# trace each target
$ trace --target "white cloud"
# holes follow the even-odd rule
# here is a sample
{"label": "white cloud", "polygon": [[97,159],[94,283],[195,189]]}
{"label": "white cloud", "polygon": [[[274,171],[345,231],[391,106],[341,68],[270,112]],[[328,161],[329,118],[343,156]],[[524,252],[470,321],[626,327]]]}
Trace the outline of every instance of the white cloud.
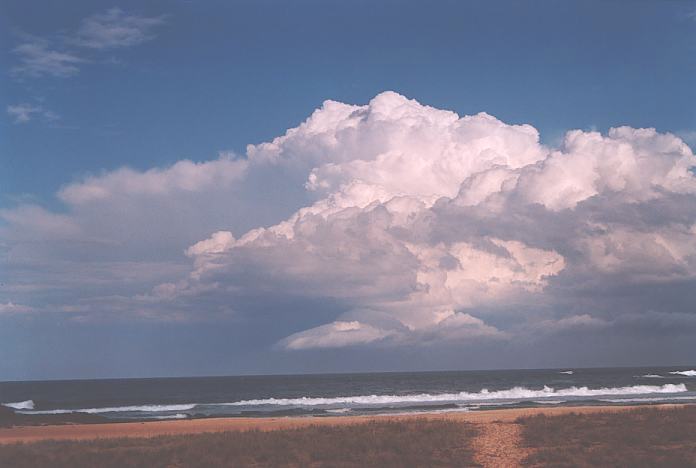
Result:
{"label": "white cloud", "polygon": [[508,125],[485,113],[461,118],[455,113],[425,106],[392,92],[385,92],[374,98],[368,106],[354,106],[328,101],[303,124],[269,143],[248,147],[249,158],[304,165],[310,168],[307,189],[341,196],[344,204],[359,203],[363,205],[377,199],[384,201],[399,195],[415,197],[429,205],[442,196],[454,197],[466,176],[499,166],[515,169],[541,161],[548,151],[539,142],[538,132],[529,125]]}
{"label": "white cloud", "polygon": [[[106,255],[117,260],[134,260],[144,255],[169,261],[180,257],[188,239],[194,239],[202,233],[220,224],[230,213],[225,212],[226,207],[234,209],[236,205],[233,199],[246,172],[248,162],[225,153],[217,159],[199,163],[183,160],[169,167],[139,172],[126,167],[97,176],[89,176],[61,188],[57,195],[67,208],[65,213],[53,213],[33,204],[22,204],[15,208],[0,211],[0,217],[9,224],[0,230],[4,238],[12,241],[12,249],[34,258],[42,249],[70,260],[79,248],[86,254],[92,249],[91,255],[102,258]],[[106,245],[113,249],[110,255],[103,251]],[[224,222],[225,227],[235,222]]]}
{"label": "white cloud", "polygon": [[[508,125],[487,114],[463,117],[387,92],[362,107],[328,101],[305,122],[268,143],[248,147],[246,158],[227,156],[203,163],[183,161],[167,168],[142,171],[122,168],[63,186],[58,195],[67,207],[66,213],[57,214],[29,205],[1,213],[8,225],[0,234],[15,258],[31,258],[39,264],[48,257],[102,259],[100,273],[115,260],[173,262],[176,266],[142,280],[140,289],[103,297],[83,298],[80,305],[81,318],[111,309],[117,314],[136,309],[140,317],[188,317],[248,313],[250,303],[271,313],[303,315],[280,306],[290,297],[332,303],[324,309],[325,323],[291,334],[279,344],[289,349],[378,345],[389,346],[515,339],[516,334],[539,334],[622,326],[617,314],[644,314],[652,285],[674,285],[696,281],[696,179],[692,171],[696,162],[690,148],[678,137],[649,129],[615,128],[606,133],[570,131],[558,149],[541,145],[537,131],[529,125]],[[187,275],[180,272],[186,268],[184,250],[192,264]]]}
{"label": "white cloud", "polygon": [[29,313],[33,311],[31,307],[10,302],[5,303],[0,303],[0,316],[9,316]]}
{"label": "white cloud", "polygon": [[518,184],[521,194],[530,201],[539,203],[554,211],[575,207],[579,203],[597,195],[605,194],[620,197],[622,202],[630,203],[641,202],[660,197],[663,192],[696,194],[696,180],[690,170],[694,163],[692,151],[681,139],[669,134],[660,134],[653,129],[635,129],[628,127],[612,128],[606,137],[596,132],[571,131],[567,133],[562,151],[551,153],[540,166],[531,167],[521,173]]}
{"label": "white cloud", "polygon": [[301,349],[336,347],[342,347],[350,345],[355,345],[372,343],[384,339],[392,334],[391,332],[382,330],[367,324],[356,321],[338,321],[324,325],[291,335],[284,340],[283,345],[285,348],[294,350]]}
{"label": "white cloud", "polygon": [[[354,338],[356,342],[381,341],[387,336],[405,341],[436,333],[443,340],[454,328],[448,319],[463,310],[489,309],[543,295],[550,279],[568,271],[621,274],[639,279],[665,278],[668,272],[688,278],[696,273],[691,226],[678,223],[660,229],[650,226],[637,242],[616,244],[619,250],[593,248],[608,235],[617,236],[627,228],[620,223],[604,226],[574,217],[571,211],[583,203],[603,196],[598,211],[610,220],[617,207],[664,198],[664,194],[696,194],[696,181],[689,169],[695,164],[690,150],[679,138],[649,129],[616,128],[604,136],[595,132],[569,131],[560,150],[544,148],[532,126],[509,126],[486,114],[460,118],[456,114],[427,107],[393,93],[383,93],[365,106],[351,106],[329,101],[301,125],[270,143],[249,147],[249,160],[308,167],[307,188],[320,198],[285,221],[266,229],[255,229],[237,238],[223,232],[188,249],[196,267],[183,289],[202,284],[244,284],[244,272],[252,271],[277,288],[303,294],[341,298],[361,309],[381,311],[396,322],[397,328],[376,327],[363,313],[360,330],[338,330],[335,322],[293,335],[287,347],[345,346]],[[523,224],[502,231],[493,228],[501,221],[481,220],[481,215],[514,220],[518,203],[528,207],[541,206],[548,222],[573,222],[580,235],[547,244],[534,234],[548,226]],[[554,322],[556,327],[603,320],[586,314]],[[575,255],[571,264],[560,251]],[[491,326],[490,337],[502,333]]]}
{"label": "white cloud", "polygon": [[7,105],[7,113],[14,118],[15,123],[25,123],[30,121],[33,114],[39,113],[42,108],[28,104],[18,104],[16,105]]}
{"label": "white cloud", "polygon": [[164,23],[164,17],[146,17],[128,14],[119,8],[112,8],[105,12],[91,16],[83,20],[75,36],[71,42],[79,46],[96,49],[107,49],[134,46],[154,38],[153,28]]}
{"label": "white cloud", "polygon": [[165,169],[150,169],[142,173],[126,167],[103,175],[87,177],[83,181],[63,187],[58,194],[59,198],[67,203],[77,206],[115,198],[147,196],[166,196],[176,192],[195,192],[216,187],[226,186],[243,177],[248,165],[245,160],[235,158],[233,154],[222,153],[217,160],[198,163],[187,160],[180,161]]}
{"label": "white cloud", "polygon": [[349,321],[339,320],[290,335],[279,343],[281,348],[292,350],[323,348],[337,348],[375,344],[390,346],[415,345],[419,346],[457,342],[468,342],[475,340],[507,339],[508,335],[492,326],[485,324],[482,320],[465,313],[451,313],[435,324],[413,330],[399,326],[382,328],[378,326],[354,320]]}
{"label": "white cloud", "polygon": [[602,319],[594,317],[588,314],[580,314],[578,315],[573,315],[553,320],[543,320],[535,324],[535,328],[542,333],[555,333],[572,331],[580,329],[589,330],[595,330],[609,327],[610,323]]}
{"label": "white cloud", "polygon": [[[129,14],[118,8],[112,8],[103,13],[97,14],[84,18],[76,32],[65,34],[56,39],[49,39],[33,36],[25,36],[25,42],[11,50],[19,59],[19,64],[10,69],[15,76],[36,77],[48,76],[59,77],[70,77],[78,74],[82,65],[89,62],[98,62],[98,59],[89,60],[84,57],[87,50],[100,51],[118,48],[132,47],[155,38],[154,29],[165,22],[165,16],[147,17]],[[70,49],[83,48],[81,52],[66,49]],[[110,57],[109,61],[119,61],[114,57]]]}
{"label": "white cloud", "polygon": [[14,105],[8,105],[6,109],[7,113],[14,119],[14,123],[27,123],[32,120],[36,116],[40,116],[47,121],[54,121],[59,119],[59,116],[55,113],[46,109],[42,106],[38,106],[26,103],[21,103]]}
{"label": "white cloud", "polygon": [[16,47],[13,51],[19,58],[20,64],[11,69],[13,74],[34,77],[38,77],[46,75],[57,77],[67,77],[75,75],[80,71],[78,65],[87,61],[72,53],[60,51],[51,48],[46,40],[34,39],[33,41],[22,44]]}

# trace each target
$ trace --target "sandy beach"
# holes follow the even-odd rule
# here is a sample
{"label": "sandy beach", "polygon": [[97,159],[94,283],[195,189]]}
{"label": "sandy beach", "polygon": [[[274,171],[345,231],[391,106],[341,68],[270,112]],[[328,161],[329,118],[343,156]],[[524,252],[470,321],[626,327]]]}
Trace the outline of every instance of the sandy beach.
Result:
{"label": "sandy beach", "polygon": [[[18,442],[32,442],[49,439],[60,440],[84,440],[100,438],[133,437],[150,437],[164,435],[175,435],[248,430],[278,430],[305,427],[315,425],[343,425],[360,423],[375,420],[407,420],[415,418],[441,419],[470,422],[478,424],[493,423],[511,423],[519,417],[539,414],[556,415],[571,413],[588,414],[600,412],[619,412],[637,408],[640,406],[579,406],[573,407],[526,408],[467,412],[424,413],[405,415],[346,416],[324,417],[245,418],[219,418],[115,423],[46,425],[38,426],[20,426],[0,429],[0,444]],[[659,405],[660,408],[680,407],[685,405]]]}
{"label": "sandy beach", "polygon": [[0,465],[29,467],[42,466],[150,466],[153,462],[161,466],[226,466],[230,460],[254,466],[322,466],[326,460],[342,460],[349,466],[401,466],[405,463],[420,466],[481,466],[485,467],[556,466],[573,458],[582,466],[632,466],[640,462],[647,466],[692,466],[696,461],[696,432],[695,405],[666,404],[646,406],[592,406],[525,408],[479,411],[394,415],[262,418],[219,418],[118,423],[73,423],[7,427],[0,429]]}

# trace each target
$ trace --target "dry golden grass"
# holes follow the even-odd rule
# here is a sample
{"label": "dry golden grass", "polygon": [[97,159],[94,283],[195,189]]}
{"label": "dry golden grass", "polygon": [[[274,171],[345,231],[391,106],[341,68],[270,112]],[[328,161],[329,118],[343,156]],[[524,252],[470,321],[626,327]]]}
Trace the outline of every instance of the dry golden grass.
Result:
{"label": "dry golden grass", "polygon": [[306,428],[263,432],[255,431],[213,433],[184,436],[163,436],[152,438],[128,438],[85,441],[48,441],[0,446],[0,467],[105,467],[219,467],[276,466],[299,467],[351,467],[470,466],[474,465],[471,442],[477,433],[471,424],[441,420],[416,419],[408,421],[377,422],[340,426],[311,426]]}
{"label": "dry golden grass", "polygon": [[661,409],[657,408],[644,408],[621,412],[603,412],[591,414],[570,414],[555,416],[537,415],[516,420],[522,425],[522,443],[533,451],[525,460],[525,466],[584,467],[608,466],[615,467],[696,467],[696,405],[682,408]]}

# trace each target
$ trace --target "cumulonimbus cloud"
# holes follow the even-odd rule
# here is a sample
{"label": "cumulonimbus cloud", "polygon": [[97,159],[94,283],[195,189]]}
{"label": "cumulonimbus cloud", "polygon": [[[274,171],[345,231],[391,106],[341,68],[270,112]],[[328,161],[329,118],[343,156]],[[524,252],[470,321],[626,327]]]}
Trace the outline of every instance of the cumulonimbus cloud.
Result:
{"label": "cumulonimbus cloud", "polygon": [[[87,237],[129,245],[138,241],[117,230],[97,229],[99,213],[109,212],[114,224],[124,218],[144,221],[168,202],[192,207],[197,199],[211,202],[201,212],[216,217],[215,228],[183,248],[192,265],[186,275],[173,274],[150,290],[119,297],[113,310],[139,309],[149,317],[174,309],[179,317],[205,315],[209,310],[246,314],[245,303],[268,304],[276,314],[302,314],[279,306],[286,297],[332,299],[323,324],[292,330],[277,345],[290,350],[379,344],[386,346],[512,339],[516,334],[565,333],[572,329],[601,330],[622,326],[632,314],[661,320],[671,313],[688,314],[680,300],[671,302],[670,310],[654,311],[655,302],[644,300],[655,285],[677,285],[696,281],[696,182],[693,151],[678,137],[651,129],[615,128],[605,134],[571,130],[557,149],[542,145],[537,130],[529,125],[509,125],[485,113],[467,116],[429,107],[392,92],[382,93],[363,106],[327,101],[302,124],[269,142],[248,147],[246,156],[201,164],[181,163],[164,170],[140,172],[124,169],[64,186],[59,196],[71,209],[61,217],[23,207],[4,214],[16,239],[42,226],[77,229]],[[191,238],[171,231],[176,224],[159,214],[164,221],[149,229],[182,242]],[[285,207],[254,226],[239,221],[278,206]],[[99,300],[100,310],[108,309],[109,300]],[[80,309],[89,314],[89,300]]]}
{"label": "cumulonimbus cloud", "polygon": [[[385,327],[371,321],[368,313],[359,321],[338,320],[294,335],[285,342],[288,348],[337,346],[375,341],[404,341],[434,333],[442,339],[505,335],[475,316],[477,310],[542,298],[550,280],[561,275],[620,275],[624,279],[690,277],[696,272],[695,218],[681,217],[656,225],[644,216],[621,214],[621,210],[696,194],[692,151],[679,138],[650,129],[616,128],[604,136],[596,132],[570,131],[560,149],[547,148],[539,142],[538,132],[529,125],[508,125],[486,114],[464,117],[422,105],[394,93],[382,93],[364,107],[327,102],[303,124],[271,142],[248,148],[250,160],[311,166],[305,187],[320,194],[317,201],[275,226],[252,230],[238,238],[224,231],[187,249],[196,266],[184,288],[194,284],[245,285],[244,272],[252,271],[289,292],[343,298],[357,308],[379,311],[394,320]],[[577,323],[596,323],[588,314],[581,321],[559,318],[559,326],[567,327]],[[555,240],[549,230],[560,229]]]}

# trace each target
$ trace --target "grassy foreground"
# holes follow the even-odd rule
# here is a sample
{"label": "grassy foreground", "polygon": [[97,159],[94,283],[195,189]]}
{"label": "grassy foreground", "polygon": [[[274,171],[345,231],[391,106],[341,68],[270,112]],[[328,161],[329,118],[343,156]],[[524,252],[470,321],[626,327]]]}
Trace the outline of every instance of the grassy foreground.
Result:
{"label": "grassy foreground", "polygon": [[696,406],[585,411],[575,412],[521,416],[502,412],[489,418],[466,421],[464,412],[451,419],[422,418],[315,425],[292,429],[230,431],[150,437],[115,438],[75,441],[46,441],[0,445],[0,467],[234,467],[238,466],[275,467],[410,467],[479,466],[476,462],[498,466],[516,466],[522,458],[524,466],[583,467],[696,467]]}
{"label": "grassy foreground", "polygon": [[586,467],[608,466],[615,467],[696,467],[696,405],[680,408],[665,409],[657,408],[644,408],[621,412],[604,412],[592,414],[570,414],[554,416],[538,415],[517,419],[522,426],[522,444],[533,450],[524,463],[529,466]]}
{"label": "grassy foreground", "polygon": [[373,422],[341,426],[311,426],[306,428],[265,432],[257,431],[214,433],[180,436],[163,436],[152,438],[128,438],[87,441],[48,441],[0,446],[0,466],[15,467],[178,467],[203,466],[207,467],[288,466],[296,467],[321,466],[343,467],[470,466],[474,464],[471,443],[476,433],[473,425],[454,421],[417,419],[412,421]]}

